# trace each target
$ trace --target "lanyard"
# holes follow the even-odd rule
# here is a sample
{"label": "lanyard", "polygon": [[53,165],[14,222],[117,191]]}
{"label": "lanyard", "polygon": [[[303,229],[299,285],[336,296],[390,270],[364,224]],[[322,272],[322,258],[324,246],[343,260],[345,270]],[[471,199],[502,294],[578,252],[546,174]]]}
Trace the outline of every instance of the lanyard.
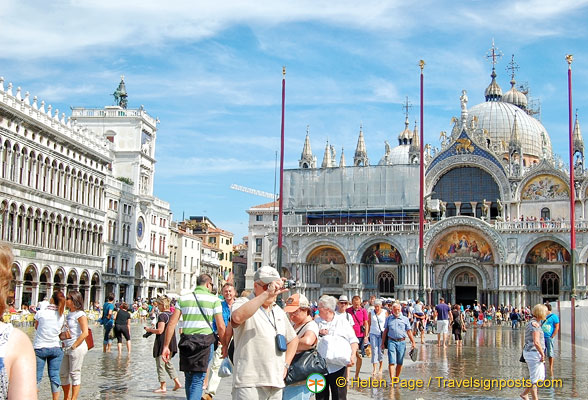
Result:
{"label": "lanyard", "polygon": [[267,318],[269,322],[275,330],[277,334],[277,329],[275,321],[275,317],[273,309],[273,306],[271,312],[274,320],[273,324],[272,322],[269,318],[268,312],[267,314],[263,309],[263,307],[260,307],[260,309],[266,317]]}

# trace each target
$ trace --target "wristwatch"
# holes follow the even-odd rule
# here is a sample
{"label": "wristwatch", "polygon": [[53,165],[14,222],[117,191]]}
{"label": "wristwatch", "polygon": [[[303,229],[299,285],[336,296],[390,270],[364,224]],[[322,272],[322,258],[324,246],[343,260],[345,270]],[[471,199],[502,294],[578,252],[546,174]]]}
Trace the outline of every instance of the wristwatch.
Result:
{"label": "wristwatch", "polygon": [[285,363],[285,367],[287,370],[290,366],[290,364],[289,363]]}

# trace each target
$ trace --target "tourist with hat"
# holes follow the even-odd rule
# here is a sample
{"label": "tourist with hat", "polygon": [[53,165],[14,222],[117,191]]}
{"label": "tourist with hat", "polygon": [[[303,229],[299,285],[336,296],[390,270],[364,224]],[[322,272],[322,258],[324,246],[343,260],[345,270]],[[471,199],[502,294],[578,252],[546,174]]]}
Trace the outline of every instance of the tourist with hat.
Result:
{"label": "tourist with hat", "polygon": [[233,383],[233,389],[232,396],[234,400],[281,400],[284,386],[284,380],[291,362],[297,350],[299,340],[294,329],[290,323],[285,312],[276,303],[277,297],[288,290],[283,288],[283,281],[275,268],[268,266],[264,266],[255,271],[254,278],[253,294],[246,298],[236,299],[232,307],[231,322],[233,329],[235,350],[234,354]]}
{"label": "tourist with hat", "polygon": [[[317,324],[312,318],[311,313],[310,304],[306,296],[296,293],[287,299],[284,310],[288,315],[295,331],[299,339],[296,354],[298,354],[315,347],[319,336],[319,329]],[[304,381],[285,386],[283,394],[283,400],[308,400],[312,394],[308,389]]]}
{"label": "tourist with hat", "polygon": [[343,295],[339,297],[337,304],[337,309],[335,312],[336,315],[344,315],[346,319],[349,323],[351,327],[353,327],[355,323],[352,316],[346,311],[349,306],[349,301],[347,296]]}

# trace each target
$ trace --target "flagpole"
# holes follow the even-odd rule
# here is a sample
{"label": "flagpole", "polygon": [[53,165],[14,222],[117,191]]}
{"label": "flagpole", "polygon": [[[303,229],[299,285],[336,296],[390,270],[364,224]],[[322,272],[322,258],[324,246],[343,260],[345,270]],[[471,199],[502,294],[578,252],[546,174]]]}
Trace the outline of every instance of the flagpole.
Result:
{"label": "flagpole", "polygon": [[570,251],[570,261],[572,280],[572,289],[571,294],[572,298],[576,298],[576,243],[575,220],[575,190],[574,167],[573,157],[575,152],[573,138],[572,102],[572,73],[571,66],[573,59],[573,55],[566,55],[566,60],[568,64],[568,88],[569,120],[569,166],[570,188]]}
{"label": "flagpole", "polygon": [[419,216],[419,249],[418,253],[419,271],[419,298],[421,301],[425,301],[424,296],[424,147],[424,129],[423,106],[423,79],[424,81],[423,71],[425,63],[424,60],[420,60],[419,64],[421,72],[420,75],[420,144],[419,171],[420,177]]}
{"label": "flagpole", "polygon": [[285,84],[286,66],[283,67],[282,92],[282,99],[281,122],[281,139],[280,162],[280,174],[279,195],[278,204],[279,202],[278,223],[278,236],[277,269],[280,273],[282,266],[282,238],[283,234],[282,230],[283,218],[283,181],[284,159],[284,131],[285,109]]}

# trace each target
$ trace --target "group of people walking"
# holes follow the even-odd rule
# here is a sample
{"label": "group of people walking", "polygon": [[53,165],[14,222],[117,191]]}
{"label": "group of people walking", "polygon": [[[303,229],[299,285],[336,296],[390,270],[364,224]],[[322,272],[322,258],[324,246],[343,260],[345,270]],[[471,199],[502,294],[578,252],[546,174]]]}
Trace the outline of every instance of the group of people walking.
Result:
{"label": "group of people walking", "polygon": [[[397,302],[386,304],[374,298],[364,305],[358,295],[349,302],[347,297],[321,296],[315,308],[304,295],[297,293],[289,297],[283,309],[276,303],[278,296],[288,291],[275,268],[264,266],[255,271],[253,291],[236,298],[235,287],[227,282],[221,289],[223,301],[214,292],[213,280],[209,274],[199,275],[195,291],[181,297],[172,312],[171,300],[163,295],[154,302],[158,312],[153,326],[144,328],[146,335],[155,334],[153,350],[159,385],[153,392],[163,394],[167,392],[167,377],[173,381],[173,391],[181,389],[182,384],[172,362],[173,356],[179,352],[179,368],[184,373],[186,398],[190,400],[211,400],[215,396],[221,376],[233,375],[232,399],[307,400],[311,397],[305,378],[308,372],[319,372],[326,377],[325,389],[316,395],[317,400],[347,398],[347,386],[338,384],[341,377],[348,378],[353,366],[357,379],[368,343],[371,350],[372,376],[383,374],[384,352],[388,357],[388,371],[391,379],[400,375],[407,354],[415,358],[416,334],[420,334],[422,341],[428,320],[435,322],[439,346],[446,346],[450,329],[459,345],[467,323],[464,310],[458,305],[449,306],[442,298],[435,308],[425,306],[418,301],[411,305]],[[83,308],[83,297],[78,291],[56,292],[35,312],[34,323],[36,333],[33,346],[24,334],[10,324],[0,323],[0,399],[35,399],[38,391],[26,382],[28,371],[36,360],[37,384],[41,383],[46,364],[53,399],[58,399],[62,390],[66,399],[77,399],[80,391],[83,360],[88,351],[86,340],[89,333],[88,320]],[[520,397],[537,399],[537,382],[545,378],[545,359],[549,360],[549,368],[553,375],[553,340],[559,328],[559,320],[548,305],[539,304],[532,308],[530,321],[525,328],[525,342],[521,359],[527,363],[532,387],[526,388]],[[126,338],[127,350],[130,354],[130,315],[127,304],[122,303],[116,311],[112,293],[104,304],[100,321],[104,327],[103,352],[110,351],[111,330],[118,339],[118,351],[122,352],[122,337]],[[10,249],[0,244],[0,312],[4,312],[12,261]],[[309,358],[315,361],[310,371],[302,369]],[[177,342],[175,331],[179,327],[181,336]]]}

